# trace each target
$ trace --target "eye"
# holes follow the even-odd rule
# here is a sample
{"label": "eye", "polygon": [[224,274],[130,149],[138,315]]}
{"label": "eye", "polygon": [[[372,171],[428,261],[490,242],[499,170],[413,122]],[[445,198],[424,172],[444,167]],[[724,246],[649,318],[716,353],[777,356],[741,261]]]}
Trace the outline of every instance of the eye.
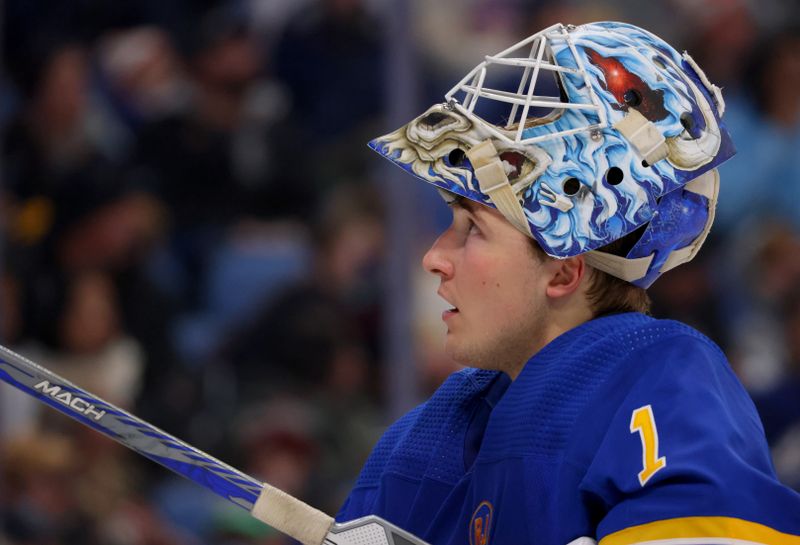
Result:
{"label": "eye", "polygon": [[476,223],[470,218],[469,220],[468,218],[468,232],[471,234],[478,234],[480,233],[480,229]]}

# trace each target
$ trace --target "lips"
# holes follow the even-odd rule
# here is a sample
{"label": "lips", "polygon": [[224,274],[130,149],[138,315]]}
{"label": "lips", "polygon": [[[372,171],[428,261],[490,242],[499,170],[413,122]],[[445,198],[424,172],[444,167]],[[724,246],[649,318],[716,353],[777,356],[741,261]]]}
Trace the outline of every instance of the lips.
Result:
{"label": "lips", "polygon": [[449,304],[453,305],[450,309],[443,311],[442,315],[442,319],[446,321],[448,319],[459,313],[458,307],[454,305],[449,296],[442,291],[441,287],[436,293]]}
{"label": "lips", "polygon": [[454,308],[453,308],[443,311],[442,316],[442,320],[446,321],[459,313],[458,309]]}

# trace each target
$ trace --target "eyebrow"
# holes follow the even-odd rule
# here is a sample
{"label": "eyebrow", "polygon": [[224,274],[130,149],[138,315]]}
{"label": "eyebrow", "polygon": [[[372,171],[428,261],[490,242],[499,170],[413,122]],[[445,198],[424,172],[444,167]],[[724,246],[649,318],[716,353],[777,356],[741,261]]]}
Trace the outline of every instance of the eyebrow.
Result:
{"label": "eyebrow", "polygon": [[459,196],[455,199],[447,203],[451,210],[458,208],[466,212],[473,221],[484,229],[486,225],[483,217],[478,214],[478,210],[482,205],[475,202],[462,196]]}
{"label": "eyebrow", "polygon": [[480,205],[462,196],[458,196],[451,201],[447,202],[447,206],[451,208],[455,208],[457,207],[465,210],[473,215],[476,215],[476,207]]}

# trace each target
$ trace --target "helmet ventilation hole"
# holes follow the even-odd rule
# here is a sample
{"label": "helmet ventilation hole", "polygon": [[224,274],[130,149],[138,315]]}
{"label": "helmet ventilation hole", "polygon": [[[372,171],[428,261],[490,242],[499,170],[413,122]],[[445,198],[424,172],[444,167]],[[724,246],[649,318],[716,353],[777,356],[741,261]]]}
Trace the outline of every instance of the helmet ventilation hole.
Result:
{"label": "helmet ventilation hole", "polygon": [[448,159],[449,165],[455,167],[460,166],[463,164],[465,156],[465,152],[459,148],[455,148],[448,154]]}
{"label": "helmet ventilation hole", "polygon": [[622,170],[618,167],[611,167],[606,173],[605,178],[608,184],[615,186],[622,182],[624,178],[624,174]]}
{"label": "helmet ventilation hole", "polygon": [[578,193],[580,189],[581,185],[580,181],[576,178],[572,177],[563,182],[563,190],[566,195],[572,196]]}
{"label": "helmet ventilation hole", "polygon": [[690,112],[683,112],[680,117],[680,122],[683,127],[688,134],[692,136],[692,138],[696,138],[695,133],[695,121]]}
{"label": "helmet ventilation hole", "polygon": [[623,95],[623,99],[626,105],[632,107],[636,107],[640,105],[642,101],[642,96],[640,92],[635,89],[628,89]]}

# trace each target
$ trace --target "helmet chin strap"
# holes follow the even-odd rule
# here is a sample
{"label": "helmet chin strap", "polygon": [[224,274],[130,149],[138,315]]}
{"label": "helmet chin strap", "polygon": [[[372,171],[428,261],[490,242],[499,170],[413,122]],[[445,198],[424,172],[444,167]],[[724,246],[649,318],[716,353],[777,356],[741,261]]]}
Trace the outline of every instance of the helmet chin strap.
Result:
{"label": "helmet chin strap", "polygon": [[471,148],[466,154],[472,165],[481,192],[489,196],[498,211],[514,226],[529,237],[533,237],[529,224],[521,204],[509,181],[497,152],[491,140],[486,140]]}
{"label": "helmet chin strap", "polygon": [[646,275],[651,263],[655,256],[653,255],[632,259],[596,250],[584,253],[585,262],[594,268],[600,270],[625,281],[630,282],[642,278]]}

